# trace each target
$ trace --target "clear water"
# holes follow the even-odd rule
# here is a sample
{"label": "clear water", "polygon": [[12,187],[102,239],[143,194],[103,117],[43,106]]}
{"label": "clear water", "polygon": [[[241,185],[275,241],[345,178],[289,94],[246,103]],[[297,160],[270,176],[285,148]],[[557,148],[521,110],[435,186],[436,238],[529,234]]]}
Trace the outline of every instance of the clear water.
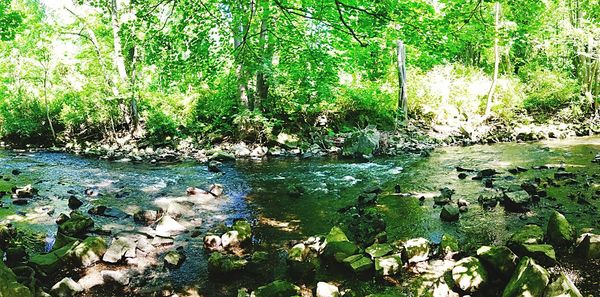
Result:
{"label": "clear water", "polygon": [[[356,163],[350,160],[318,159],[303,160],[287,159],[272,159],[264,161],[239,161],[222,165],[223,174],[210,173],[204,165],[191,162],[175,164],[147,164],[113,163],[66,154],[45,152],[23,153],[0,151],[0,174],[11,179],[0,181],[0,190],[9,190],[10,186],[31,183],[40,190],[38,199],[26,206],[13,206],[8,198],[4,198],[5,208],[0,209],[0,221],[11,221],[31,235],[30,250],[41,251],[56,229],[55,219],[62,212],[68,212],[67,199],[73,194],[84,201],[83,211],[97,204],[113,207],[130,214],[140,209],[153,207],[153,201],[158,198],[183,196],[188,186],[205,187],[213,183],[223,183],[228,198],[203,205],[197,212],[197,219],[202,220],[200,231],[204,233],[220,224],[230,224],[234,218],[248,218],[255,226],[254,249],[276,251],[291,241],[327,232],[339,217],[338,209],[354,203],[357,196],[367,185],[378,184],[385,188],[377,206],[386,217],[390,239],[424,237],[438,243],[443,233],[450,233],[458,237],[467,253],[484,244],[502,244],[515,229],[529,222],[544,226],[550,210],[557,209],[564,213],[577,229],[585,227],[600,228],[600,218],[597,211],[600,201],[592,198],[600,188],[600,165],[590,162],[600,150],[600,137],[549,142],[442,148],[425,157],[411,155],[376,159],[370,163]],[[499,185],[519,184],[536,177],[552,176],[556,169],[533,170],[514,176],[505,171],[518,166],[529,168],[545,164],[557,167],[563,164],[567,171],[577,172],[578,185],[548,189],[549,196],[556,200],[543,199],[526,214],[507,213],[500,206],[488,211],[478,205],[477,198],[484,189],[481,181],[457,178],[456,166],[477,169],[492,168],[502,172],[495,183]],[[156,285],[170,284],[177,290],[196,288],[206,296],[230,295],[238,286],[246,285],[252,287],[260,284],[251,277],[242,277],[233,283],[207,277],[206,256],[202,248],[202,237],[192,238],[185,234],[176,239],[176,246],[184,246],[188,258],[180,269],[161,274],[156,280]],[[447,223],[439,219],[440,209],[434,206],[432,197],[444,186],[457,190],[454,199],[463,198],[471,203],[470,209],[457,222]],[[598,264],[582,264],[566,256],[562,261],[584,293],[593,294],[600,289],[597,280]],[[133,219],[114,219],[95,216],[96,225],[114,228],[134,228]],[[348,280],[348,286],[366,290],[389,290],[389,284],[375,284],[369,280]],[[289,185],[303,186],[307,192],[300,197],[289,194]],[[101,195],[97,197],[85,197],[82,192],[88,187],[97,187]],[[583,205],[569,198],[569,194],[584,196],[589,203]],[[393,193],[395,185],[400,185],[403,193],[412,193],[410,197]],[[23,173],[15,177],[9,173],[15,168]],[[426,196],[425,202],[418,201],[420,196]]]}

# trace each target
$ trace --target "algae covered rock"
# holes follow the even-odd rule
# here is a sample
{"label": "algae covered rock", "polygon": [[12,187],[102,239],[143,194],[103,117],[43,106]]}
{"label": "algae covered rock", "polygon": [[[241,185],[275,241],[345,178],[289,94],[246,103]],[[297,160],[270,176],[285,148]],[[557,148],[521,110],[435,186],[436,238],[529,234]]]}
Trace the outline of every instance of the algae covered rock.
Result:
{"label": "algae covered rock", "polygon": [[511,249],[518,254],[523,251],[523,244],[539,244],[543,243],[544,236],[544,232],[542,228],[537,225],[529,224],[522,227],[512,235],[508,241],[507,246]]}
{"label": "algae covered rock", "polygon": [[0,296],[11,296],[28,297],[33,296],[29,288],[23,285],[18,282],[16,276],[11,269],[6,266],[3,261],[0,261]]}
{"label": "algae covered rock", "polygon": [[556,255],[552,245],[544,244],[527,244],[523,245],[524,250],[522,252],[522,256],[527,256],[533,259],[537,262],[545,266],[552,266],[557,263],[556,259]]}
{"label": "algae covered rock", "polygon": [[167,252],[164,257],[164,265],[170,268],[177,268],[181,266],[184,261],[185,261],[186,257],[184,253],[178,250],[174,250]]}
{"label": "algae covered rock", "polygon": [[366,272],[372,269],[373,265],[373,261],[367,257],[366,257],[362,255],[358,254],[346,258],[342,261],[348,265],[351,270],[356,273],[359,273]]}
{"label": "algae covered rock", "polygon": [[352,242],[350,242],[344,232],[338,226],[334,226],[326,237],[325,242],[325,246],[323,250],[322,254],[327,257],[333,257],[336,261],[341,263],[344,259],[354,254],[358,251],[358,247]]}
{"label": "algae covered rock", "polygon": [[233,255],[224,255],[218,252],[212,252],[208,260],[208,264],[209,272],[217,274],[225,274],[240,271],[245,268],[248,263],[248,261]]}
{"label": "algae covered rock", "polygon": [[536,264],[534,260],[528,257],[524,257],[520,261],[508,284],[506,286],[501,297],[516,297],[521,296],[542,297],[545,289],[549,282],[550,278],[549,272],[541,266]]}
{"label": "algae covered rock", "polygon": [[481,246],[477,251],[477,256],[485,265],[489,267],[494,271],[498,273],[505,278],[509,278],[515,269],[518,257],[508,248],[504,246]]}
{"label": "algae covered rock", "polygon": [[30,265],[32,265],[47,274],[52,274],[58,270],[64,265],[69,263],[70,257],[69,257],[72,248],[80,243],[77,241],[46,254],[36,254],[31,256],[29,260]]}
{"label": "algae covered rock", "polygon": [[252,291],[251,297],[283,297],[300,296],[300,288],[293,284],[286,281],[280,280],[276,280],[271,283],[267,285],[259,287],[253,293]]}
{"label": "algae covered rock", "polygon": [[88,237],[70,251],[70,254],[76,263],[80,264],[85,267],[89,266],[101,260],[107,249],[107,245],[104,239],[100,237]]}
{"label": "algae covered rock", "polygon": [[564,216],[560,213],[556,211],[553,211],[549,219],[547,229],[547,238],[553,245],[558,246],[568,246],[572,244],[575,234],[573,228]]}
{"label": "algae covered rock", "polygon": [[233,223],[232,229],[238,232],[238,240],[243,243],[251,239],[252,235],[252,228],[250,224],[247,220],[241,219],[243,220],[238,220]]}
{"label": "algae covered rock", "polygon": [[457,286],[462,290],[466,292],[474,292],[478,290],[485,285],[488,279],[488,275],[486,270],[478,259],[474,257],[468,257],[464,258],[457,262],[452,270],[452,278],[456,286]]}
{"label": "algae covered rock", "polygon": [[459,219],[460,213],[459,209],[456,205],[450,204],[444,205],[440,213],[440,218],[444,221],[455,221]]}
{"label": "algae covered rock", "polygon": [[375,243],[365,249],[365,252],[370,255],[373,259],[378,257],[382,257],[387,255],[391,253],[393,250],[392,246],[389,244],[381,244]]}
{"label": "algae covered rock", "polygon": [[379,147],[380,137],[380,133],[375,129],[366,128],[366,129],[354,132],[344,143],[344,146],[342,152],[343,156],[362,157],[370,157],[376,152]]}
{"label": "algae covered rock", "polygon": [[453,236],[449,234],[444,234],[441,239],[441,240],[439,248],[441,254],[445,255],[452,254],[456,253],[460,251],[459,244],[458,240]]}
{"label": "algae covered rock", "polygon": [[72,211],[70,217],[66,221],[59,225],[58,232],[62,233],[65,235],[73,237],[80,237],[84,235],[94,226],[93,220],[88,216],[84,215],[77,211]]}

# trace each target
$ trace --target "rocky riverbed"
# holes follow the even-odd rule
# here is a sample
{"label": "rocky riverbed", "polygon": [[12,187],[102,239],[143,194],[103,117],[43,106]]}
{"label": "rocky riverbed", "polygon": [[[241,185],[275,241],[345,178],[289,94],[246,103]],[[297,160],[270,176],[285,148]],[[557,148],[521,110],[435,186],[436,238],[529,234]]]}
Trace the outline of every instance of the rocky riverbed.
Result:
{"label": "rocky riverbed", "polygon": [[557,296],[568,291],[571,296],[594,296],[599,289],[598,234],[600,138],[576,138],[567,140],[525,144],[438,148],[428,155],[413,154],[358,163],[327,158],[304,160],[277,159],[260,161],[219,159],[219,163],[137,164],[88,159],[62,153],[0,151],[3,199],[0,211],[0,248],[4,253],[2,293],[8,296],[44,295],[65,296],[296,296],[425,296],[436,292],[444,296],[520,296],[524,287],[534,296]]}

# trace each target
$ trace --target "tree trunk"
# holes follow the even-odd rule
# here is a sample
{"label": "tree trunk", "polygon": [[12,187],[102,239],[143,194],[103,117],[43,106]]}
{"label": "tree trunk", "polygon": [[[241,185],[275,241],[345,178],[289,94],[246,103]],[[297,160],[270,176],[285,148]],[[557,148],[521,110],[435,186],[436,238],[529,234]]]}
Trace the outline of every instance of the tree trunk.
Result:
{"label": "tree trunk", "polygon": [[43,94],[46,111],[46,117],[48,121],[52,133],[53,139],[53,144],[56,140],[56,135],[51,118],[50,117],[50,111],[49,104],[47,96],[47,90],[49,66],[50,65],[41,63],[42,67],[44,71],[43,84]]}
{"label": "tree trunk", "polygon": [[267,99],[269,87],[267,79],[266,80],[265,70],[270,68],[271,64],[272,55],[271,48],[268,38],[267,33],[267,28],[269,20],[270,11],[268,1],[265,5],[261,22],[260,33],[259,37],[260,41],[259,43],[262,54],[259,69],[256,76],[256,91],[257,97],[254,101],[254,108],[261,110],[262,101],[263,102]]}
{"label": "tree trunk", "polygon": [[127,81],[127,76],[124,59],[122,52],[122,48],[121,39],[119,35],[120,30],[120,26],[118,16],[118,9],[117,5],[116,0],[111,0],[111,5],[110,9],[112,30],[114,47],[114,62],[121,80],[123,82]]}
{"label": "tree trunk", "polygon": [[495,57],[494,62],[494,70],[492,84],[489,90],[487,98],[487,102],[485,112],[486,118],[490,114],[493,101],[494,92],[497,84],[499,68],[500,57],[499,48],[499,29],[500,7],[500,3],[496,1],[495,6],[495,30],[494,49],[494,53]]}
{"label": "tree trunk", "polygon": [[397,44],[397,58],[398,80],[399,87],[398,92],[398,107],[403,113],[403,119],[406,120],[408,119],[407,110],[406,82],[406,54],[404,42],[398,39]]}

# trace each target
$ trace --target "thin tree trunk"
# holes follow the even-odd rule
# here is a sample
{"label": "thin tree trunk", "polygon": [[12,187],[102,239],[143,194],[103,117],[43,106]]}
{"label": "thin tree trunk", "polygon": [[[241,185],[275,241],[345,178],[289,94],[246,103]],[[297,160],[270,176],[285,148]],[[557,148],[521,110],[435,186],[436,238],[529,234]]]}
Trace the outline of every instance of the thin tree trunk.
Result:
{"label": "thin tree trunk", "polygon": [[261,110],[261,104],[267,99],[269,87],[268,83],[265,76],[265,69],[270,68],[272,56],[270,45],[267,35],[267,25],[269,21],[269,14],[270,14],[268,2],[264,8],[263,16],[261,21],[260,34],[259,36],[260,40],[260,48],[262,52],[262,57],[261,66],[258,71],[256,77],[256,91],[257,97],[254,101],[254,108],[260,110]]}
{"label": "thin tree trunk", "polygon": [[499,30],[500,8],[500,3],[496,1],[495,6],[495,28],[494,51],[495,58],[494,63],[494,72],[493,77],[492,84],[489,90],[487,98],[487,102],[485,112],[486,118],[490,114],[493,101],[494,92],[497,84],[499,68],[500,57],[499,48]]}
{"label": "thin tree trunk", "polygon": [[113,38],[114,48],[114,62],[121,80],[123,82],[127,81],[127,76],[124,59],[122,52],[122,48],[121,39],[119,35],[120,30],[120,26],[118,16],[118,9],[117,5],[116,0],[111,0],[110,12],[111,14],[111,22]]}
{"label": "thin tree trunk", "polygon": [[406,52],[404,42],[398,39],[397,44],[397,57],[398,79],[398,83],[399,87],[398,92],[398,107],[403,113],[403,119],[407,120],[408,117],[407,112],[407,107],[406,84]]}
{"label": "thin tree trunk", "polygon": [[43,93],[44,101],[46,109],[46,117],[48,121],[52,133],[53,139],[53,144],[56,140],[56,135],[51,118],[50,117],[50,113],[49,104],[47,96],[47,88],[49,67],[47,64],[45,65],[41,62],[44,71],[43,86]]}

